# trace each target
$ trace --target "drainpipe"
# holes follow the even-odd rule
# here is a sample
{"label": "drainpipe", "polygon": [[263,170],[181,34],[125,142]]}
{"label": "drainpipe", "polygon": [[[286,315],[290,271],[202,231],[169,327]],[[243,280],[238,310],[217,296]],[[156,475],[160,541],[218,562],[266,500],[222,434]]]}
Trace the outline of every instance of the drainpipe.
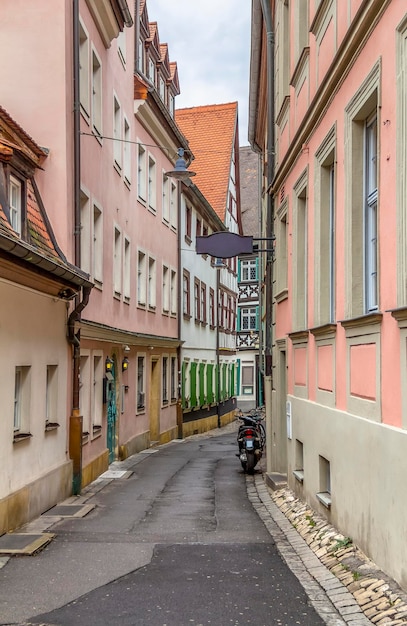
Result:
{"label": "drainpipe", "polygon": [[[267,37],[267,123],[267,144],[266,148],[267,156],[267,187],[266,236],[269,242],[274,240],[274,200],[268,191],[274,176],[274,115],[274,34],[270,0],[260,0]],[[267,473],[271,473],[272,465],[272,355],[273,292],[273,257],[272,252],[268,250],[266,269],[266,314],[265,337],[265,394],[267,442]]]}
{"label": "drainpipe", "polygon": [[178,384],[176,409],[177,413],[177,419],[178,439],[183,439],[183,418],[182,395],[182,346],[181,342],[182,336],[182,326],[183,312],[182,308],[183,304],[181,297],[183,286],[183,273],[181,246],[181,195],[183,191],[182,183],[180,181],[177,185],[177,204],[178,226],[177,236],[178,254],[178,270],[177,285],[178,289],[177,298],[178,322],[178,333],[179,345],[177,349]]}
{"label": "drainpipe", "polygon": [[[68,318],[68,342],[72,345],[73,355],[72,402],[72,412],[69,423],[69,454],[73,464],[73,482],[72,487],[74,495],[78,495],[81,489],[82,477],[82,423],[83,419],[80,414],[79,405],[80,363],[80,329],[75,334],[75,324],[80,318],[80,314],[89,301],[90,288],[84,288],[82,302],[77,295],[75,302],[75,307]],[[80,267],[80,106],[79,77],[79,0],[73,0],[73,96],[74,100],[73,115],[73,149],[74,164],[73,168],[74,202],[74,253],[75,265]]]}

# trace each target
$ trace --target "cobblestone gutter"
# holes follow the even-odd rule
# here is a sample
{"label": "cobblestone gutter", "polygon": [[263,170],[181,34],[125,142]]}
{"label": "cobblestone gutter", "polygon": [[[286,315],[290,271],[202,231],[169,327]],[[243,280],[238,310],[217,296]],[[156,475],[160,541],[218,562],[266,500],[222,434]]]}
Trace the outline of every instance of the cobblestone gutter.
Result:
{"label": "cobblestone gutter", "polygon": [[392,626],[407,625],[407,594],[391,579],[387,576],[354,545],[351,539],[340,534],[337,530],[299,499],[288,488],[275,491],[268,489],[270,495],[275,504],[291,523],[325,567],[336,576],[353,596],[365,616],[374,624],[378,626]]}

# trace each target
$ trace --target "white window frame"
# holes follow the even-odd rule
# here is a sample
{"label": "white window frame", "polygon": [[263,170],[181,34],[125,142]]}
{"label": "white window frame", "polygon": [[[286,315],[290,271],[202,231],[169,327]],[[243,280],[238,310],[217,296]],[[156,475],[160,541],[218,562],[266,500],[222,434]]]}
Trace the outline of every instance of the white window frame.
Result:
{"label": "white window frame", "polygon": [[177,275],[177,271],[171,267],[170,272],[170,313],[172,316],[176,316],[178,307],[177,298],[178,294]]}
{"label": "white window frame", "polygon": [[162,269],[162,307],[163,313],[168,314],[170,311],[170,269],[168,265],[163,264]]}
{"label": "white window frame", "polygon": [[176,231],[178,226],[178,188],[177,183],[170,179],[170,196],[169,200],[170,206],[170,225],[173,230]]}
{"label": "white window frame", "polygon": [[156,203],[157,181],[157,170],[155,158],[150,154],[148,156],[148,204],[150,209],[154,212],[156,211]]}
{"label": "white window frame", "polygon": [[376,111],[366,120],[365,127],[365,156],[364,179],[364,202],[365,206],[364,223],[364,241],[365,311],[370,312],[378,310],[378,260],[377,255],[378,235],[377,216],[378,208],[377,167],[377,151],[378,147],[377,136],[377,115]]}
{"label": "white window frame", "polygon": [[103,211],[101,206],[95,201],[93,203],[93,213],[92,217],[93,221],[92,254],[92,270],[91,274],[96,285],[100,288],[103,283],[103,247],[104,249],[103,234],[104,227],[103,224]]}
{"label": "white window frame", "polygon": [[131,183],[131,133],[130,124],[126,116],[123,115],[123,168],[124,179],[129,186]]}
{"label": "white window frame", "polygon": [[119,226],[115,224],[113,230],[113,288],[115,297],[120,297],[122,290],[122,234],[121,230]]}
{"label": "white window frame", "polygon": [[165,173],[163,170],[162,181],[162,218],[164,223],[168,225],[170,222],[170,184],[171,182],[169,177]]}
{"label": "white window frame", "polygon": [[146,289],[147,281],[147,255],[145,251],[139,249],[137,259],[137,302],[139,306],[145,307],[146,305],[147,287]]}
{"label": "white window frame", "polygon": [[92,271],[92,247],[91,245],[92,235],[90,206],[91,206],[89,193],[81,187],[80,194],[80,224],[81,234],[80,241],[81,245],[80,258],[80,265],[81,269],[91,275]]}
{"label": "white window frame", "polygon": [[22,183],[19,179],[12,175],[10,175],[9,184],[9,204],[10,220],[10,224],[14,231],[19,235],[21,235],[22,223],[22,191],[23,187]]}
{"label": "white window frame", "polygon": [[99,435],[101,431],[103,414],[103,391],[104,363],[102,351],[93,351],[93,369],[92,374],[93,378],[92,391],[91,414],[92,428],[92,435],[95,436]]}
{"label": "white window frame", "polygon": [[[241,281],[246,282],[258,281],[257,260],[255,259],[251,259],[249,260],[241,260]],[[251,276],[253,268],[254,270],[254,277]]]}
{"label": "white window frame", "polygon": [[113,139],[114,137],[113,145],[113,149],[114,165],[118,172],[121,173],[122,167],[122,116],[121,105],[116,95],[117,94],[113,94]]}
{"label": "white window frame", "polygon": [[14,396],[14,424],[13,422],[14,433],[29,434],[30,414],[31,388],[31,366],[15,366],[15,373]]}
{"label": "white window frame", "polygon": [[92,101],[92,126],[93,130],[101,142],[103,133],[103,101],[102,97],[103,87],[103,83],[102,62],[95,49],[92,46],[92,79],[91,83]]}
{"label": "white window frame", "polygon": [[125,27],[119,34],[117,38],[117,46],[118,54],[123,65],[125,68],[126,62],[126,32]]}
{"label": "white window frame", "polygon": [[256,306],[249,307],[242,307],[240,310],[241,315],[240,326],[240,331],[249,331],[253,330],[254,331],[258,330],[257,326],[258,314],[258,310]]}
{"label": "white window frame", "polygon": [[81,350],[80,359],[80,383],[79,404],[82,417],[82,435],[89,435],[91,427],[91,399],[92,395],[91,388],[91,367],[90,350]]}
{"label": "white window frame", "polygon": [[123,296],[125,301],[129,302],[131,297],[131,246],[130,239],[125,235],[124,240],[123,278]]}
{"label": "white window frame", "polygon": [[84,113],[87,120],[89,119],[90,111],[90,54],[89,56],[90,47],[89,36],[87,31],[80,20],[79,29],[79,60],[80,70],[79,87],[81,111]]}
{"label": "white window frame", "polygon": [[58,365],[47,365],[46,372],[46,407],[45,424],[54,423],[58,422]]}
{"label": "white window frame", "polygon": [[147,155],[146,148],[138,141],[138,197],[145,203],[147,198],[146,197],[146,169]]}
{"label": "white window frame", "polygon": [[169,355],[162,355],[162,366],[161,389],[161,396],[162,406],[167,406],[169,403]]}
{"label": "white window frame", "polygon": [[146,404],[145,399],[145,384],[146,362],[146,358],[145,354],[138,353],[137,356],[136,388],[136,413],[144,412]]}
{"label": "white window frame", "polygon": [[156,310],[156,300],[157,296],[156,293],[157,289],[157,285],[156,278],[157,280],[156,271],[156,261],[155,257],[148,255],[147,280],[147,303],[150,310]]}

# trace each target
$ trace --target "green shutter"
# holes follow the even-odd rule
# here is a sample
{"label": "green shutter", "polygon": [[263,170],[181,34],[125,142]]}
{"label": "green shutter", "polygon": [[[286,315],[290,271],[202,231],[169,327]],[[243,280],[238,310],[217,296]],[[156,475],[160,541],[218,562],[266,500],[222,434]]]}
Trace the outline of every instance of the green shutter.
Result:
{"label": "green shutter", "polygon": [[260,309],[258,305],[256,307],[256,331],[259,331],[260,327]]}
{"label": "green shutter", "polygon": [[200,406],[202,406],[206,403],[205,392],[205,365],[204,363],[200,363],[199,368],[199,402]]}
{"label": "green shutter", "polygon": [[237,314],[237,332],[240,332],[241,328],[241,309],[242,308],[238,307]]}
{"label": "green shutter", "polygon": [[240,394],[240,388],[241,364],[241,360],[239,359],[237,359],[236,368],[237,382],[236,395],[239,396]]}
{"label": "green shutter", "polygon": [[186,404],[185,401],[186,379],[186,364],[187,363],[183,362],[181,368],[181,398],[182,406],[184,409]]}
{"label": "green shutter", "polygon": [[238,259],[238,282],[242,281],[241,280],[241,261],[242,260]]}
{"label": "green shutter", "polygon": [[211,404],[214,400],[213,385],[213,377],[214,365],[212,364],[208,364],[206,369],[207,387],[207,402]]}
{"label": "green shutter", "polygon": [[198,402],[197,397],[197,363],[191,363],[190,366],[190,396],[191,394],[190,402],[190,406],[192,407],[196,407]]}
{"label": "green shutter", "polygon": [[259,257],[256,257],[256,280],[259,280]]}

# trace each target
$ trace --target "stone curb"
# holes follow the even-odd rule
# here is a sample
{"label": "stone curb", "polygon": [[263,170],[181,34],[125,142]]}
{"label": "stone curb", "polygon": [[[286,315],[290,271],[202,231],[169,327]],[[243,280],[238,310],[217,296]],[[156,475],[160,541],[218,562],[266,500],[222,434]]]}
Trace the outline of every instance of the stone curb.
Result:
{"label": "stone curb", "polygon": [[364,626],[370,624],[377,626],[398,626],[407,625],[407,596],[394,580],[388,577],[353,544],[351,539],[342,535],[336,529],[298,498],[287,488],[273,492],[265,483],[261,475],[256,475],[254,481],[258,495],[268,512],[298,555],[309,573],[325,591],[328,597],[343,619],[350,626]]}

